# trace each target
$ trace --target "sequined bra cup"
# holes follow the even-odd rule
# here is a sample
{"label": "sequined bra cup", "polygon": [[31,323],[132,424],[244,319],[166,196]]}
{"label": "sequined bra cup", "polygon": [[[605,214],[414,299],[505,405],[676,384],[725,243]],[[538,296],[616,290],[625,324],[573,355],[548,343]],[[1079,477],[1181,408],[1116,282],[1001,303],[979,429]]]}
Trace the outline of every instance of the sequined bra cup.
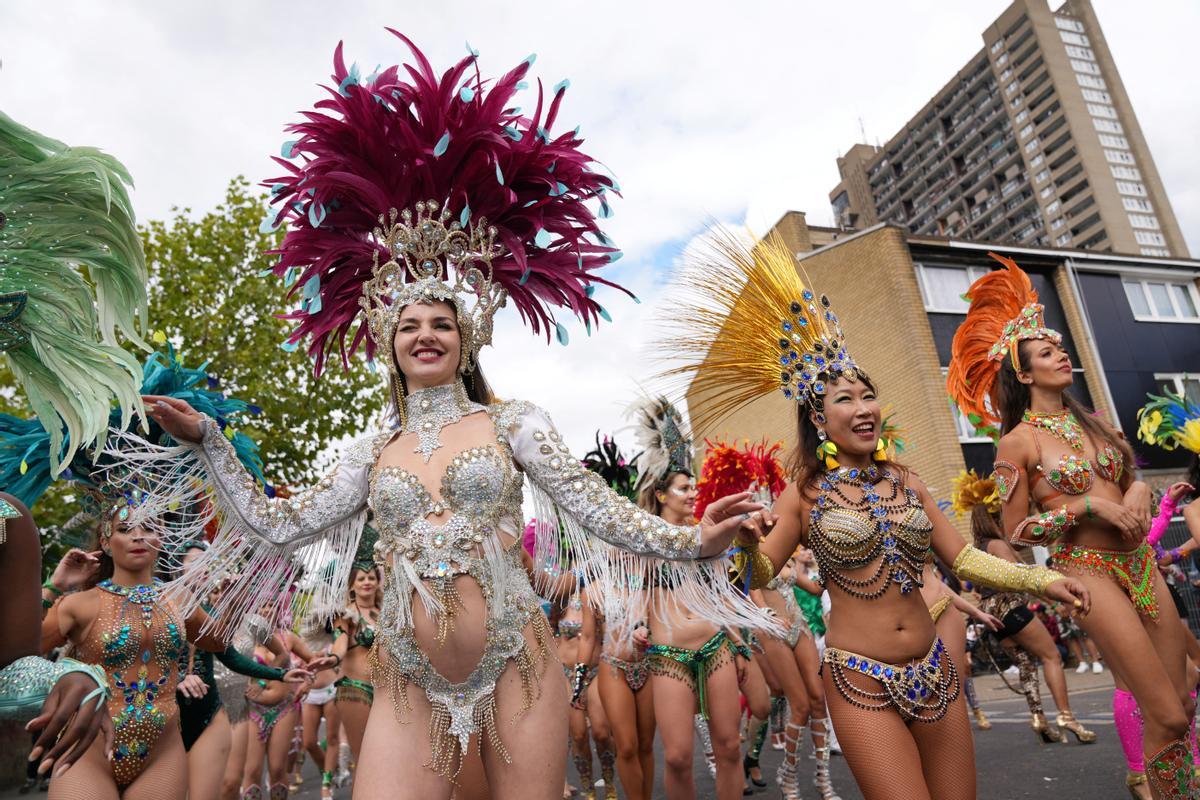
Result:
{"label": "sequined bra cup", "polygon": [[[1085,494],[1092,488],[1096,476],[1115,484],[1119,483],[1124,473],[1124,462],[1120,451],[1108,442],[1097,448],[1095,462],[1077,453],[1066,453],[1060,457],[1057,464],[1048,469],[1043,466],[1044,460],[1041,446],[1039,428],[1031,425],[1038,460],[1031,481],[1031,487],[1043,478],[1054,492],[1038,501],[1041,505],[1063,495],[1075,496]],[[1082,449],[1082,443],[1076,443],[1076,449]]]}
{"label": "sequined bra cup", "polygon": [[[819,494],[810,513],[809,545],[815,555],[821,575],[852,596],[870,600],[880,597],[895,583],[904,594],[920,588],[922,571],[933,527],[915,492],[903,486],[891,472],[873,467],[863,470],[843,467],[825,474],[818,483]],[[875,568],[863,577],[856,573],[873,564]],[[844,487],[855,487],[848,493]]]}

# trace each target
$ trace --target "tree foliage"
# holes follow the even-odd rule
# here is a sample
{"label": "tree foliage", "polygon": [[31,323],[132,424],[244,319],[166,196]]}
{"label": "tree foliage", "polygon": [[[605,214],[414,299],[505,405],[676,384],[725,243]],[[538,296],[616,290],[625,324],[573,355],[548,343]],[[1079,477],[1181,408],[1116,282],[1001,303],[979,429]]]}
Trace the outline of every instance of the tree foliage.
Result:
{"label": "tree foliage", "polygon": [[223,203],[196,219],[189,209],[174,209],[173,220],[151,220],[140,228],[150,275],[150,317],[152,328],[164,331],[188,362],[210,360],[209,374],[219,379],[221,389],[258,406],[263,412],[239,427],[260,444],[269,481],[285,486],[314,482],[323,471],[320,456],[330,445],[362,432],[379,414],[386,398],[382,380],[359,360],[348,373],[334,364],[317,379],[312,376],[310,362],[300,351],[288,352],[281,347],[290,328],[287,322],[276,317],[289,303],[281,280],[263,273],[270,269],[273,257],[265,253],[279,244],[282,232],[259,229],[268,212],[267,199],[240,176],[230,181]]}

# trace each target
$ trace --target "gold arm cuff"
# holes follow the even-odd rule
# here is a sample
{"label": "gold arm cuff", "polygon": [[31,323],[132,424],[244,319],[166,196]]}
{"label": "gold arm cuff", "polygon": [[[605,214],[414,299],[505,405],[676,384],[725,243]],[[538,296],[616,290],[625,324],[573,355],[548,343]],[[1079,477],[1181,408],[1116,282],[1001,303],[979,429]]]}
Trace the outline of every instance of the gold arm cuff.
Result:
{"label": "gold arm cuff", "polygon": [[735,583],[741,585],[749,572],[749,590],[765,588],[775,576],[776,570],[770,558],[759,549],[757,543],[750,546],[741,546],[739,552],[733,557],[733,568]]}
{"label": "gold arm cuff", "polygon": [[1019,591],[1042,595],[1051,583],[1064,578],[1062,574],[1045,567],[1012,563],[984,552],[969,545],[962,549],[952,565],[952,571],[959,577],[991,588],[1012,591]]}

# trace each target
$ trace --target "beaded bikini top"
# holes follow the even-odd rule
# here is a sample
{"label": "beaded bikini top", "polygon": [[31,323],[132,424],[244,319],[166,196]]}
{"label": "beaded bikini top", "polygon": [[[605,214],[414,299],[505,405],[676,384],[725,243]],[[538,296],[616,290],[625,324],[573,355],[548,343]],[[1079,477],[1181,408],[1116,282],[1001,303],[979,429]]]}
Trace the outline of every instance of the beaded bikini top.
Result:
{"label": "beaded bikini top", "polygon": [[1090,490],[1096,476],[1115,484],[1119,482],[1123,474],[1124,464],[1121,452],[1107,442],[1097,449],[1095,461],[1075,453],[1067,453],[1061,456],[1057,464],[1049,469],[1043,467],[1043,458],[1037,428],[1033,425],[1034,433],[1033,437],[1038,456],[1038,460],[1031,481],[1031,489],[1042,477],[1055,491],[1038,502],[1042,505],[1062,495],[1082,495]]}
{"label": "beaded bikini top", "polygon": [[[810,514],[809,544],[815,555],[821,574],[850,595],[864,599],[878,599],[895,583],[904,594],[922,586],[921,574],[932,531],[932,525],[915,492],[901,485],[900,480],[888,470],[872,466],[865,470],[843,467],[825,474],[818,483],[820,492]],[[854,577],[850,573],[876,563],[875,569],[865,577]],[[854,487],[859,491],[848,494],[844,487]]]}

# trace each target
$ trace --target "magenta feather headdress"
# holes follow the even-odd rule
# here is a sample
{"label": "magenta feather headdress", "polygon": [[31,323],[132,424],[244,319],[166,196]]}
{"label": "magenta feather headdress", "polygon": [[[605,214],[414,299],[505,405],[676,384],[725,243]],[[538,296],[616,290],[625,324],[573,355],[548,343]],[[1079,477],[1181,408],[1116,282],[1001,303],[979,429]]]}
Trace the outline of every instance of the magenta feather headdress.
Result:
{"label": "magenta feather headdress", "polygon": [[360,80],[356,66],[347,71],[339,43],[328,97],[287,130],[298,137],[283,146],[285,176],[267,182],[280,209],[273,222],[289,226],[273,271],[284,278],[301,306],[285,316],[297,322],[288,343],[309,339],[308,350],[318,373],[334,350],[345,364],[363,343],[370,358],[378,344],[369,334],[359,299],[376,266],[395,257],[380,238],[390,213],[414,209],[419,201],[437,200],[449,218],[468,230],[476,221],[495,229],[496,257],[490,261],[491,276],[535,332],[555,333],[565,343],[566,331],[553,315],[553,307],[568,308],[589,327],[609,314],[591,297],[594,283],[616,286],[594,272],[620,256],[599,227],[587,200],[599,199],[601,216],[609,216],[606,192],[618,193],[614,180],[591,170],[592,159],[581,151],[578,130],[552,134],[567,82],[556,85],[547,107],[539,80],[536,110],[528,117],[510,104],[534,60],[532,56],[496,81],[483,81],[472,53],[438,78],[428,60],[407,37],[389,28],[411,51],[414,63],[386,68]]}

